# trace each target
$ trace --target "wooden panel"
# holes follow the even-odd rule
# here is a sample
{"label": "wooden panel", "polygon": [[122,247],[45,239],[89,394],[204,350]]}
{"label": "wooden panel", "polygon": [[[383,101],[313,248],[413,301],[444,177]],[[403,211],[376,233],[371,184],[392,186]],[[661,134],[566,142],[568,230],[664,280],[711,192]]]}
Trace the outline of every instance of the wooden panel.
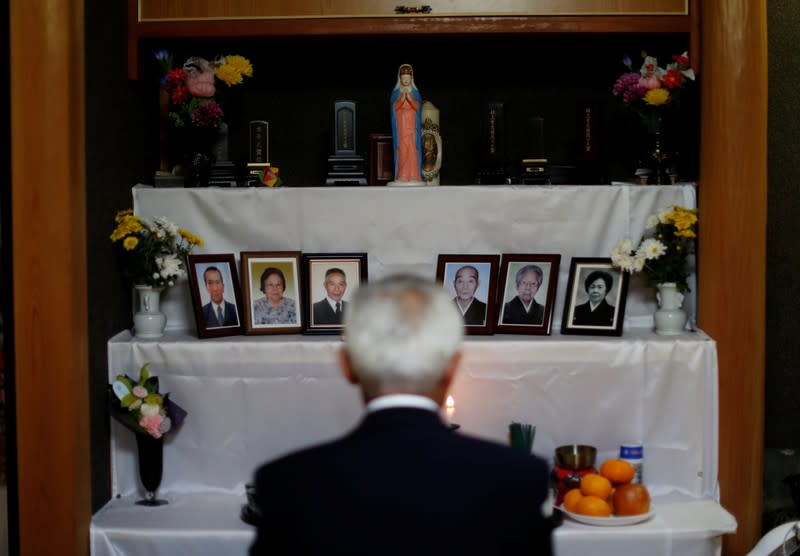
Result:
{"label": "wooden panel", "polygon": [[9,7],[10,19],[12,208],[4,213],[12,216],[13,312],[16,400],[19,538],[19,554],[62,554],[80,556],[88,555],[88,529],[91,516],[87,334],[84,135],[84,23],[83,0],[12,0]]}
{"label": "wooden panel", "polygon": [[698,288],[698,324],[717,341],[720,373],[720,428],[719,471],[722,505],[734,514],[738,522],[737,534],[723,538],[725,556],[745,555],[761,536],[765,350],[766,219],[767,211],[767,88],[766,0],[707,0],[702,3],[702,55],[703,63],[701,145],[699,200],[700,214]]}
{"label": "wooden panel", "polygon": [[432,15],[576,15],[688,15],[688,0],[428,0],[403,3],[392,0],[275,0],[268,2],[257,0],[229,0],[222,2],[211,0],[139,0],[139,21],[168,21],[202,19],[312,17],[359,17],[394,16],[397,4],[412,7],[430,6]]}

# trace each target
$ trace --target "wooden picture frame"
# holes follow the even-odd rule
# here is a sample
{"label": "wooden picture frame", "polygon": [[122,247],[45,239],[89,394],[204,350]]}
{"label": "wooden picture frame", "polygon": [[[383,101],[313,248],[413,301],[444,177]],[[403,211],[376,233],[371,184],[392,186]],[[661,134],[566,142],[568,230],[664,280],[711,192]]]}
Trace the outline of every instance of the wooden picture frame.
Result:
{"label": "wooden picture frame", "polygon": [[[343,317],[350,299],[357,288],[368,281],[367,253],[314,253],[302,255],[303,283],[303,296],[305,304],[305,310],[303,314],[303,334],[340,334],[343,329]],[[341,302],[337,316],[335,302]]]}
{"label": "wooden picture frame", "polygon": [[[566,293],[561,329],[561,334],[574,334],[612,336],[621,336],[629,279],[629,274],[613,266],[610,258],[590,258],[574,257],[571,261],[567,292]],[[605,294],[599,301],[599,306],[591,311],[589,292],[592,284],[604,286]]]}
{"label": "wooden picture frame", "polygon": [[[234,254],[190,254],[187,258],[187,270],[198,337],[205,338],[239,335],[244,332],[244,317],[242,313],[242,299]],[[221,313],[222,321],[220,322],[213,302],[215,296],[219,296],[217,308]]]}
{"label": "wooden picture frame", "polygon": [[302,309],[300,269],[300,251],[242,251],[240,255],[241,272],[243,279],[243,292],[246,334],[250,335],[299,333],[302,328]]}
{"label": "wooden picture frame", "polygon": [[369,136],[370,141],[369,154],[369,166],[370,170],[369,179],[369,185],[385,185],[394,179],[394,169],[393,136],[390,134],[382,134],[374,133]]}
{"label": "wooden picture frame", "polygon": [[497,307],[494,331],[504,333],[550,335],[552,318],[555,302],[561,256],[557,254],[502,254],[497,293]]}
{"label": "wooden picture frame", "polygon": [[[443,285],[465,318],[465,334],[489,334],[493,332],[495,314],[497,277],[500,260],[500,255],[444,254],[440,254],[437,261],[436,280]],[[459,274],[465,267],[473,269],[469,274],[477,274],[477,280],[462,280],[465,287],[461,289],[456,287],[459,278]],[[469,304],[465,310],[459,303],[459,297]]]}

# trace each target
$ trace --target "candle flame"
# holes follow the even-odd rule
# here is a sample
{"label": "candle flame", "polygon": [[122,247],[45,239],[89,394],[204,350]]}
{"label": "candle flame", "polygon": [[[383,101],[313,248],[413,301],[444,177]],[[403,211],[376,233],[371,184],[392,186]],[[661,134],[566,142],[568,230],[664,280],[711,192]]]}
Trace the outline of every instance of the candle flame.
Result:
{"label": "candle flame", "polygon": [[449,395],[446,400],[446,408],[450,409],[454,409],[455,404],[454,399],[451,395]]}

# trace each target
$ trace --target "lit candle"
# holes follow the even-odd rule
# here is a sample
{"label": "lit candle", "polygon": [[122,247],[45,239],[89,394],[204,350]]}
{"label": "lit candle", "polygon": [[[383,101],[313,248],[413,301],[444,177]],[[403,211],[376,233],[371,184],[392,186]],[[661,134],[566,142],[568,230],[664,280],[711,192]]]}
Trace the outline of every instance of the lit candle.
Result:
{"label": "lit candle", "polygon": [[445,406],[447,419],[452,425],[455,411],[455,404],[454,399],[450,394],[446,400]]}

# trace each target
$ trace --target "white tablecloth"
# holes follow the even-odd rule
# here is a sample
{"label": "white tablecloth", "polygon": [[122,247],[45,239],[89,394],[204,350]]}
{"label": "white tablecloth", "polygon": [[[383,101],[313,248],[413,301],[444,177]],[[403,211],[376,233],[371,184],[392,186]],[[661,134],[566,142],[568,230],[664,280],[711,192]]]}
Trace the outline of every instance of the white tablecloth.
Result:
{"label": "white tablecloth", "polygon": [[[113,499],[93,517],[90,533],[91,555],[96,556],[131,556],[145,554],[149,556],[244,556],[254,537],[254,528],[241,521],[239,515],[245,501],[244,496],[205,493],[167,496],[168,505],[150,508],[135,505],[132,498]],[[733,532],[736,526],[734,518],[714,501],[674,496],[654,497],[655,516],[645,523],[621,527],[598,527],[576,523],[567,519],[554,533],[555,556],[613,555],[638,556],[706,556],[720,553],[722,534]]]}
{"label": "white tablecloth", "polygon": [[[561,254],[561,263],[552,323],[555,330],[560,327],[571,257],[609,257],[611,249],[623,237],[641,238],[648,215],[672,204],[696,208],[695,185],[670,186],[461,186],[409,188],[379,187],[239,188],[157,188],[141,185],[133,187],[134,211],[141,216],[163,216],[202,236],[207,245],[195,253],[233,253],[238,261],[240,252],[289,250],[319,253],[367,252],[369,279],[376,279],[394,272],[411,272],[435,278],[438,254]],[[183,281],[163,295],[162,309],[167,315],[167,328],[194,330],[195,326],[187,283]],[[638,275],[627,297],[624,327],[652,327],[656,295],[642,286]],[[694,323],[694,293],[690,294],[683,305]],[[694,292],[694,274],[689,284]]]}
{"label": "white tablecloth", "polygon": [[[717,364],[715,343],[700,331],[675,337],[660,337],[647,330],[633,329],[619,339],[566,336],[534,337],[507,335],[472,337],[466,342],[464,359],[451,391],[456,401],[455,418],[464,432],[506,443],[511,421],[534,424],[537,428],[533,451],[551,460],[555,446],[573,443],[597,445],[599,459],[617,454],[620,444],[641,441],[645,446],[644,481],[656,491],[678,490],[694,496],[718,499],[717,484]],[[363,411],[357,390],[341,377],[334,355],[340,344],[338,337],[281,336],[237,337],[203,340],[185,334],[169,333],[158,341],[133,338],[126,330],[108,341],[110,381],[118,372],[138,376],[139,367],[148,362],[150,371],[159,376],[162,392],[171,392],[171,399],[189,412],[183,427],[165,442],[165,462],[161,493],[202,491],[240,493],[257,465],[283,453],[343,434],[356,424]],[[115,421],[112,425],[112,495],[130,495],[138,489],[134,436]]]}

